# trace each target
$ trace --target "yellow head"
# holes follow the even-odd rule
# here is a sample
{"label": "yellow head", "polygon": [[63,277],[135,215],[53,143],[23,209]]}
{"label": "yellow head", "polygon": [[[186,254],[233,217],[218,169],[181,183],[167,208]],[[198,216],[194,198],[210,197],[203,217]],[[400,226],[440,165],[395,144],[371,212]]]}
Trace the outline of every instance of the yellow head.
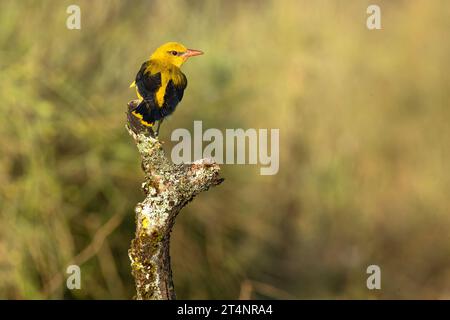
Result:
{"label": "yellow head", "polygon": [[168,42],[159,47],[155,52],[151,55],[150,60],[158,60],[162,62],[174,65],[179,67],[190,57],[200,55],[204,53],[200,50],[188,49],[181,44],[174,42]]}

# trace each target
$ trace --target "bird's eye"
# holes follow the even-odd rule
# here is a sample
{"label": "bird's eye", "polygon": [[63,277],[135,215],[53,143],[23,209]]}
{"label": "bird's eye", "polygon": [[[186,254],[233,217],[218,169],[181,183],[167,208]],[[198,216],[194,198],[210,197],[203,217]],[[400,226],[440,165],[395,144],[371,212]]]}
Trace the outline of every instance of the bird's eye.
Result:
{"label": "bird's eye", "polygon": [[170,53],[175,56],[179,55],[178,54],[178,52],[176,51],[171,51]]}

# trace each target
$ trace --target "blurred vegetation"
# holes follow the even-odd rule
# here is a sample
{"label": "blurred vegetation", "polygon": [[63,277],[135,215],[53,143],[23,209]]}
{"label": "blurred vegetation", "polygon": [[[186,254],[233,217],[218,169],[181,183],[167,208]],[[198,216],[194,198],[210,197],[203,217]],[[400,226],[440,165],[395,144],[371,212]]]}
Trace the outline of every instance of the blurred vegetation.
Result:
{"label": "blurred vegetation", "polygon": [[[193,120],[203,120],[203,128],[280,128],[280,172],[274,176],[260,176],[258,166],[224,165],[225,184],[204,194],[182,211],[174,230],[171,249],[175,284],[179,298],[450,298],[449,136],[450,5],[449,1],[376,1],[382,8],[382,31],[369,31],[366,27],[368,1],[86,1],[0,1],[0,298],[23,299],[57,298],[116,299],[133,297],[134,291],[127,252],[134,230],[134,205],[144,197],[139,190],[143,177],[136,149],[124,128],[126,103],[135,96],[128,86],[141,64],[158,45],[173,40],[206,51],[205,55],[188,62],[183,68],[190,82],[184,99],[176,113],[162,127],[162,138],[170,149],[170,133],[179,126],[192,130]],[[82,290],[65,290],[65,268],[74,261],[82,265]],[[382,291],[373,292],[366,289],[366,267],[374,263],[382,268]],[[74,3],[81,5],[82,30],[66,29],[67,6]]]}

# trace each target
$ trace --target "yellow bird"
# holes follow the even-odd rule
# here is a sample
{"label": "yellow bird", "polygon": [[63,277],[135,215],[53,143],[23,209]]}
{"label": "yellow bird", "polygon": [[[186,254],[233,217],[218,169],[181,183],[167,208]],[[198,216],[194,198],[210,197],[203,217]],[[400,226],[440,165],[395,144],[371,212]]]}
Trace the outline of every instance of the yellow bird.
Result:
{"label": "yellow bird", "polygon": [[135,80],[129,87],[136,87],[136,92],[140,102],[138,106],[132,111],[133,116],[137,117],[144,126],[152,127],[156,121],[158,124],[155,134],[158,135],[160,125],[165,117],[173,113],[176,107],[183,97],[184,91],[187,85],[187,79],[180,69],[183,63],[190,57],[203,54],[201,50],[187,49],[184,45],[174,42],[169,42],[159,47],[150,57],[148,61],[144,62],[136,76]]}

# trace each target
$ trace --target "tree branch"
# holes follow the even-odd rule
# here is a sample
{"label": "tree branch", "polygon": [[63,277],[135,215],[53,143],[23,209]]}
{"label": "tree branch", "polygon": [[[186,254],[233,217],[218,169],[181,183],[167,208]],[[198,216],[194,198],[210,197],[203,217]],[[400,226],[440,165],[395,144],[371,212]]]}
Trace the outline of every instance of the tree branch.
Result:
{"label": "tree branch", "polygon": [[190,164],[174,165],[166,156],[158,139],[154,137],[153,132],[142,126],[131,114],[138,102],[134,100],[129,103],[127,130],[134,140],[142,159],[142,166],[145,176],[145,182],[141,185],[146,197],[143,202],[137,204],[135,209],[136,215],[136,232],[129,251],[129,257],[131,261],[132,274],[135,280],[137,294],[136,298],[145,300],[152,299],[176,299],[170,263],[169,247],[170,241],[170,234],[175,222],[175,218],[183,207],[199,193],[219,184],[224,180],[219,177],[220,167],[213,161],[209,159],[203,159]]}

